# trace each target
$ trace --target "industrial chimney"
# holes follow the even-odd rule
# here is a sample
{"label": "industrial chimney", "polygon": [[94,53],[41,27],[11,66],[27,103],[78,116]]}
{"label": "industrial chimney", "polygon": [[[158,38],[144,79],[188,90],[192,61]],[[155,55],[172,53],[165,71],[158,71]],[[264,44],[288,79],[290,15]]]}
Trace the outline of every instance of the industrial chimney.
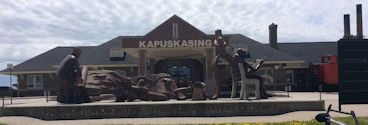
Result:
{"label": "industrial chimney", "polygon": [[363,28],[362,21],[362,4],[358,4],[356,5],[357,15],[357,37],[358,39],[362,39],[363,37],[363,31],[362,26]]}
{"label": "industrial chimney", "polygon": [[345,14],[344,17],[344,36],[342,37],[346,38],[350,38],[351,37],[350,30],[350,18],[349,14]]}
{"label": "industrial chimney", "polygon": [[277,49],[278,49],[277,42],[277,25],[273,23],[270,25],[269,26],[269,45],[274,48]]}

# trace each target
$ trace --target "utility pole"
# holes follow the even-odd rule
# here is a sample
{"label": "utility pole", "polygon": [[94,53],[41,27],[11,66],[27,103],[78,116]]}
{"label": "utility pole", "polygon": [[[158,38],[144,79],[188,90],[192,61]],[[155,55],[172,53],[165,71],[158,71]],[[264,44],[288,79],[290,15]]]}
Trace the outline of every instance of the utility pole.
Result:
{"label": "utility pole", "polygon": [[10,82],[9,91],[10,100],[10,104],[12,104],[12,72],[13,64],[7,64],[7,68],[9,69],[10,73],[9,72],[10,76],[9,74],[10,78]]}

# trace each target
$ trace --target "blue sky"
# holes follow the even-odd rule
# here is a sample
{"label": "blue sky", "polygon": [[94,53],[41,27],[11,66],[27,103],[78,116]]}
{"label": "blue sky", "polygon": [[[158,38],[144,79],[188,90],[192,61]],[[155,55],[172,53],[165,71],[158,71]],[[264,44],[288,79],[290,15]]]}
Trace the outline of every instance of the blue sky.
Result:
{"label": "blue sky", "polygon": [[[58,1],[30,0],[0,0],[0,69],[6,68],[6,63],[11,63],[18,64],[39,54],[58,46],[98,45],[118,36],[127,35],[144,35],[174,14],[178,15],[199,29],[206,33],[213,33],[215,29],[222,29],[224,33],[240,33],[263,43],[268,42],[268,25],[274,22],[278,25],[278,42],[304,42],[327,41],[337,41],[343,34],[343,14],[351,14],[351,28],[352,34],[356,34],[355,5],[359,3],[363,3],[363,21],[368,22],[368,1],[364,0],[254,0],[140,0],[96,0],[92,1],[72,0]],[[0,85],[8,85],[8,81],[9,77],[0,75]],[[368,29],[368,24],[363,22],[363,29]],[[367,36],[368,31],[366,30],[363,35]]]}

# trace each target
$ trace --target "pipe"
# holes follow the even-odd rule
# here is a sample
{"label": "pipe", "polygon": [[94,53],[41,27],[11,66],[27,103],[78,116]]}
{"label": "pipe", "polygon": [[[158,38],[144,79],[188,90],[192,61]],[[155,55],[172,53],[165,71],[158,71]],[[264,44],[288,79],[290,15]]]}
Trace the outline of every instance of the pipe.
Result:
{"label": "pipe", "polygon": [[350,18],[349,14],[345,14],[344,17],[344,38],[350,37],[351,33],[350,35]]}
{"label": "pipe", "polygon": [[363,31],[362,26],[363,28],[362,19],[362,4],[358,4],[356,5],[357,17],[357,37],[361,39],[363,38]]}

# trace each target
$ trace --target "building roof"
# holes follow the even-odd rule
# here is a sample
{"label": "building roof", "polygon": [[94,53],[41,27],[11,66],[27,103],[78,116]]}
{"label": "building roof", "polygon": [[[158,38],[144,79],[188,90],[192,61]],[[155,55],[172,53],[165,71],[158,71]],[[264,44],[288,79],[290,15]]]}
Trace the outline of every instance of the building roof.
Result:
{"label": "building roof", "polygon": [[321,57],[324,56],[333,55],[337,55],[337,46],[338,46],[336,41],[332,41],[328,42],[309,42],[289,43],[278,43],[278,46],[279,50],[283,52],[300,58],[307,61],[305,62],[307,63],[320,63],[321,61]]}
{"label": "building roof", "polygon": [[[78,47],[82,49],[82,53],[79,61],[81,65],[123,65],[138,64],[138,60],[128,54],[125,61],[109,61],[109,56],[110,48],[119,47],[121,48],[122,39],[131,38],[140,38],[143,36],[119,36],[107,42],[97,46],[80,46],[58,47],[54,48],[28,60],[17,65],[13,69],[14,72],[28,72],[51,71],[55,71],[57,66],[65,56],[71,53],[73,47]],[[258,42],[243,35],[239,34],[227,34],[223,35],[229,37],[230,43],[233,48],[246,48],[250,51],[251,55],[251,60],[258,58],[265,58],[266,61],[299,61],[303,59],[301,59],[279,51],[267,45]],[[4,70],[0,72],[9,72],[8,70]]]}
{"label": "building roof", "polygon": [[[109,61],[110,48],[119,47],[121,48],[121,40],[125,38],[135,38],[140,36],[119,36],[107,42],[97,46],[76,46],[60,47],[56,47],[39,55],[17,65],[13,68],[12,72],[37,72],[52,71],[56,71],[56,66],[58,66],[61,61],[66,55],[71,54],[73,47],[78,47],[82,49],[82,53],[79,59],[80,65],[111,65],[132,64],[136,64],[138,63],[136,59],[127,54],[125,61]],[[10,72],[6,69],[0,72]]]}
{"label": "building roof", "polygon": [[[113,39],[107,42],[97,46],[80,46],[82,53],[79,61],[81,65],[85,65],[112,66],[112,65],[119,66],[125,65],[132,66],[137,66],[138,60],[127,53],[126,59],[123,61],[110,61],[110,49],[119,49],[124,48],[123,41],[133,41],[139,39],[174,39],[170,37],[172,36],[166,34],[172,34],[172,23],[176,23],[180,24],[178,33],[180,34],[178,39],[191,39],[191,37],[201,39],[205,39],[214,38],[214,35],[208,35],[199,30],[179,17],[174,15],[144,36],[120,36]],[[228,34],[223,36],[228,39],[232,48],[247,48],[251,54],[252,58],[248,60],[250,61],[259,58],[264,58],[266,62],[269,61],[285,61],[283,62],[292,61],[296,61],[300,63],[305,61],[302,59],[283,52],[249,38],[243,35],[239,34]],[[57,47],[30,59],[17,65],[12,70],[19,73],[24,72],[51,72],[56,71],[56,68],[64,57],[72,52],[73,45],[70,47]],[[9,70],[4,70],[0,72],[6,74]],[[229,52],[233,55],[233,50]]]}
{"label": "building roof", "polygon": [[264,61],[303,61],[303,59],[296,57],[273,48],[266,44],[263,44],[245,36],[240,34],[234,34],[230,35],[226,35],[224,36],[229,36],[230,44],[234,49],[239,48],[243,48],[247,49],[250,53],[251,57],[249,60],[252,60],[262,58],[266,60]]}

